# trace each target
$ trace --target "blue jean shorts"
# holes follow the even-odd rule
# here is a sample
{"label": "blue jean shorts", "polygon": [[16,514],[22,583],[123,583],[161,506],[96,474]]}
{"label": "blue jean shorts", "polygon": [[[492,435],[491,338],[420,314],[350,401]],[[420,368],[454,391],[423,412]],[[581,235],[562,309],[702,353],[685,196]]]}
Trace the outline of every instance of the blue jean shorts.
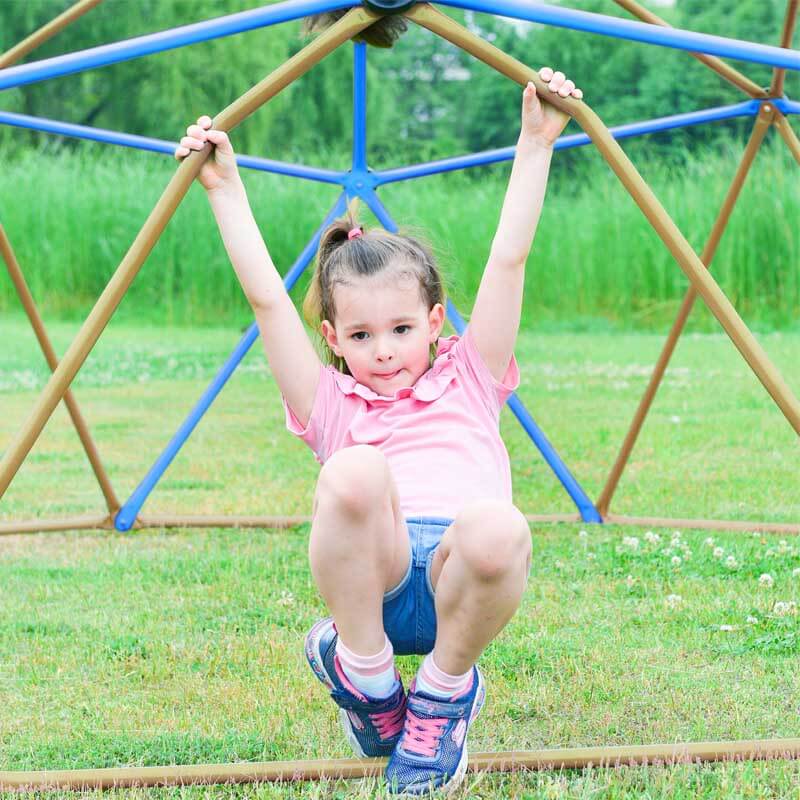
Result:
{"label": "blue jean shorts", "polygon": [[411,546],[411,559],[407,573],[398,585],[383,595],[383,622],[385,631],[397,655],[426,654],[433,650],[437,629],[433,587],[431,583],[430,573],[433,556],[445,531],[452,523],[452,519],[436,517],[415,517],[406,520]]}

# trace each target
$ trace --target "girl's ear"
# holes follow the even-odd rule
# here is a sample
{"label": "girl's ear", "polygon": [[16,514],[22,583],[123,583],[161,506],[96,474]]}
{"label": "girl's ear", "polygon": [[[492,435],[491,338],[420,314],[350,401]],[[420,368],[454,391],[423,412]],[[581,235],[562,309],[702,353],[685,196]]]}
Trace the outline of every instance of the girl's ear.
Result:
{"label": "girl's ear", "polygon": [[321,333],[330,348],[337,357],[342,357],[342,352],[338,342],[338,338],[334,326],[327,320],[323,320],[321,324]]}
{"label": "girl's ear", "polygon": [[444,324],[445,316],[445,311],[444,306],[440,303],[436,303],[430,311],[429,314],[429,338],[431,342],[436,342],[440,335]]}

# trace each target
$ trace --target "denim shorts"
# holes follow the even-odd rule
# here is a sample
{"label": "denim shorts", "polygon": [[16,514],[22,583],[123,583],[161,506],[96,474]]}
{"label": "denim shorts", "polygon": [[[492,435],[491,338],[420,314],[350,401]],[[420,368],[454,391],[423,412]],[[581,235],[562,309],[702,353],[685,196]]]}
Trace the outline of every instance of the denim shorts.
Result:
{"label": "denim shorts", "polygon": [[452,519],[436,517],[415,517],[406,520],[411,546],[411,559],[407,573],[396,587],[385,593],[383,601],[383,622],[385,631],[397,655],[426,654],[433,650],[437,630],[434,600],[434,590],[431,584],[430,571],[434,553],[445,531],[452,523]]}

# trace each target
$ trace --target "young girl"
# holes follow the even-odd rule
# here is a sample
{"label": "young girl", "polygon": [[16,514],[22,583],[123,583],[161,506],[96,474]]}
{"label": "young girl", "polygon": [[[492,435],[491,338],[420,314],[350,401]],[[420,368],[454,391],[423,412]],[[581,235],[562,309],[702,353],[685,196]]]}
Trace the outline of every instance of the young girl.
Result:
{"label": "young girl", "polygon": [[[213,129],[207,115],[189,127],[174,155],[179,159],[211,142],[217,149],[200,174],[228,253],[258,323],[268,362],[284,398],[287,427],[311,447],[322,465],[314,499],[309,547],[311,571],[332,616],[317,623],[306,637],[306,655],[315,674],[330,689],[348,739],[358,756],[390,756],[385,776],[391,792],[414,795],[457,786],[467,767],[466,733],[484,703],[484,681],[475,661],[517,610],[526,586],[532,548],[526,518],[512,503],[509,458],[497,430],[501,407],[520,381],[513,351],[519,325],[525,266],[540,213],[554,143],[569,118],[549,104],[541,104],[531,82],[523,91],[521,131],[501,216],[467,330],[462,337],[440,338],[445,316],[443,283],[428,249],[413,238],[362,228],[351,218],[333,224],[323,236],[305,310],[318,323],[332,366],[322,365],[254,223],[227,134]],[[427,654],[406,696],[394,663],[394,654]],[[561,73],[545,67],[539,73],[551,92],[581,98],[581,92]]]}

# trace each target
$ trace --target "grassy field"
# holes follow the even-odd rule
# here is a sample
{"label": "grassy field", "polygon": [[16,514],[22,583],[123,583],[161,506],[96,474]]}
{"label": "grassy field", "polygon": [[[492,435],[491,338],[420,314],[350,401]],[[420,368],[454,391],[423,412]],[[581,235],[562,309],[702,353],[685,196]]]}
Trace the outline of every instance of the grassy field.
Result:
{"label": "grassy field", "polygon": [[[161,531],[0,536],[0,765],[7,770],[340,757],[349,755],[331,703],[304,663],[301,640],[323,610],[306,565],[307,526],[288,531]],[[521,610],[480,660],[489,684],[487,706],[470,733],[470,751],[800,736],[800,624],[800,549],[796,537],[742,533],[672,532],[573,525],[533,526],[533,569]],[[797,437],[723,335],[694,333],[683,339],[614,503],[619,512],[795,522],[800,520]],[[116,489],[126,499],[239,337],[238,328],[170,329],[112,321],[73,388]],[[285,433],[278,394],[260,352],[252,352],[155,490],[144,511],[308,514],[317,467],[309,450]],[[591,496],[597,495],[661,345],[660,335],[525,333],[519,339],[523,399]],[[469,777],[458,797],[705,798],[798,797],[800,763],[774,762],[694,766],[605,769]],[[60,407],[1,502],[0,520],[103,511],[102,498],[64,411]],[[48,374],[22,317],[0,318],[0,451],[22,423]],[[507,410],[501,423],[511,457],[516,502],[525,512],[570,511],[570,503]],[[113,791],[114,797],[373,797],[375,781],[291,785]],[[760,338],[791,386],[800,388],[800,335],[773,333]],[[59,322],[49,329],[61,353],[78,326]],[[413,657],[398,660],[406,682],[419,661]]]}
{"label": "grassy field", "polygon": [[[626,192],[593,148],[556,153],[550,186],[528,270],[523,325],[557,329],[664,329],[672,322],[688,282]],[[0,215],[36,299],[50,316],[82,320],[130,245],[176,168],[170,157],[84,143],[74,151],[18,154],[0,172]],[[796,180],[797,165],[781,142],[768,142],[758,157],[714,260],[713,273],[741,312],[764,329],[797,329],[800,298],[800,183]],[[192,188],[135,281],[119,312],[131,321],[213,325],[223,322],[244,323],[250,314],[223,249],[204,193],[198,184]],[[441,175],[382,187],[379,195],[399,224],[422,232],[434,244],[459,306],[474,296],[498,220],[509,169],[507,162],[475,172]],[[639,149],[633,161],[697,252],[702,250],[741,156],[743,144],[731,143],[724,149],[688,155],[685,168],[666,168],[656,155]],[[338,193],[335,187],[244,170],[254,212],[281,274],[286,272],[331,207]],[[18,307],[11,283],[0,279],[0,310]],[[345,166],[340,155],[308,159],[319,166]],[[708,316],[696,315],[691,322],[697,330],[716,330]],[[306,277],[296,291],[304,291]]]}

